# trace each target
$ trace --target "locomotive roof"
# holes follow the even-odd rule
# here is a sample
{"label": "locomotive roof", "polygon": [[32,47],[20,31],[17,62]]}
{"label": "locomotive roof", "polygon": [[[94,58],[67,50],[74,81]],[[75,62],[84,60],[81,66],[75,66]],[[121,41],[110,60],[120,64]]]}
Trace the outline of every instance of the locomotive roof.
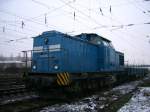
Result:
{"label": "locomotive roof", "polygon": [[[83,35],[86,35],[88,37],[98,37],[105,41],[110,42],[111,42],[111,41],[95,33],[82,33],[78,35],[73,36],[75,37],[79,37]],[[48,34],[51,33],[62,34],[67,36],[71,36],[67,34],[65,34],[64,33],[54,30],[50,30],[52,31],[47,31],[42,33],[42,35]]]}
{"label": "locomotive roof", "polygon": [[[97,46],[96,44],[93,44],[93,43],[83,40],[79,38],[75,38],[76,36],[72,36],[55,30],[51,30],[51,31],[46,31],[42,33],[41,35],[32,38],[39,38],[39,37],[45,37],[46,35],[49,35],[49,34],[61,35],[67,38],[71,38],[71,39],[74,39],[78,41],[85,42]],[[44,35],[45,35],[45,36]]]}
{"label": "locomotive roof", "polygon": [[53,33],[60,34],[64,34],[64,33],[54,30],[50,30],[52,31],[46,31],[41,34],[43,35]]}
{"label": "locomotive roof", "polygon": [[115,51],[121,55],[123,55],[125,54],[119,51]]}
{"label": "locomotive roof", "polygon": [[82,33],[78,35],[75,36],[79,37],[83,35],[86,35],[88,37],[98,37],[105,41],[106,41],[110,43],[111,41],[95,33]]}
{"label": "locomotive roof", "polygon": [[78,35],[72,36],[69,35],[55,30],[50,30],[52,31],[46,31],[41,34],[41,35],[35,37],[33,38],[39,37],[43,35],[55,34],[58,35],[64,35],[65,37],[75,39],[81,41],[86,42],[93,45],[97,45],[90,42],[82,40],[83,39],[76,38],[74,37],[79,37],[83,35],[86,35],[86,37],[98,37],[107,42],[110,43],[111,41],[103,37],[98,35],[99,34],[93,33],[82,33]]}

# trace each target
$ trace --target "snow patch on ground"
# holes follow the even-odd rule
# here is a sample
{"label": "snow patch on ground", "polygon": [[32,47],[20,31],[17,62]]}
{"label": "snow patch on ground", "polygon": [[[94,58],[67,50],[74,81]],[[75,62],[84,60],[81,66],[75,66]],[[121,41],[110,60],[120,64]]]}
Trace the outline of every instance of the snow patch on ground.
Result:
{"label": "snow patch on ground", "polygon": [[92,103],[85,104],[81,103],[83,104],[77,103],[79,104],[73,104],[67,105],[69,104],[62,105],[60,106],[56,105],[51,108],[52,107],[46,107],[42,110],[39,112],[81,112],[79,111],[85,112],[90,111],[94,112],[93,109],[94,109],[96,105],[95,104],[91,102]]}
{"label": "snow patch on ground", "polygon": [[142,81],[133,81],[135,82],[127,83],[123,85],[118,86],[112,89],[112,92],[118,92],[118,93],[123,95],[128,93],[132,91],[134,89],[136,89],[134,88],[138,86],[136,85],[140,85],[138,84],[142,83]]}
{"label": "snow patch on ground", "polygon": [[85,98],[78,101],[74,102],[70,104],[58,104],[50,106],[44,108],[39,112],[96,112],[102,110],[109,105],[109,103],[113,101],[118,100],[119,97],[130,92],[136,88],[141,82],[142,81],[135,81],[133,82],[127,83],[116,87],[109,91],[104,92],[100,94],[93,95],[90,97]]}
{"label": "snow patch on ground", "polygon": [[91,112],[96,112],[94,110],[96,106],[96,104],[94,103],[92,98],[86,98],[81,101],[70,104],[65,104],[61,105],[57,104],[55,105],[43,108],[40,112],[82,112],[80,111],[84,112],[88,112],[86,111]]}
{"label": "snow patch on ground", "polygon": [[40,97],[39,96],[34,94],[29,94],[31,95],[22,95],[18,96],[18,95],[8,99],[7,98],[4,100],[0,101],[0,105],[2,105],[14,102],[19,101],[31,99],[36,98]]}
{"label": "snow patch on ground", "polygon": [[150,112],[150,87],[140,87],[138,90],[133,96],[128,103],[125,104],[122,108],[117,111],[120,112]]}

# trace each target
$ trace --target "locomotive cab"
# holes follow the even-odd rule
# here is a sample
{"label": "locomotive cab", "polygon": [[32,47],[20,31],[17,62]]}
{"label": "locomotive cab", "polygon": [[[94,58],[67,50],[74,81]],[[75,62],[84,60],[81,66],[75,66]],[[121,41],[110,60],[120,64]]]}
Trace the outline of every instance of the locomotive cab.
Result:
{"label": "locomotive cab", "polygon": [[82,33],[82,34],[76,36],[79,38],[85,40],[83,41],[87,41],[98,46],[98,58],[97,62],[98,62],[99,71],[105,72],[112,71],[117,71],[117,66],[118,66],[116,62],[119,58],[116,58],[116,52],[110,40],[107,39],[103,37],[96,34],[91,33],[91,34]]}

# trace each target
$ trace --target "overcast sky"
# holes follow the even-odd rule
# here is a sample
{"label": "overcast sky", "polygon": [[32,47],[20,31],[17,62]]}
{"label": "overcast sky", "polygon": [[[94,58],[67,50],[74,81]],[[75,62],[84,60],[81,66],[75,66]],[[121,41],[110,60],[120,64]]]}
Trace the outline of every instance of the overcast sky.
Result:
{"label": "overcast sky", "polygon": [[[24,50],[32,49],[33,41],[31,37],[36,36],[40,34],[44,31],[53,30],[57,30],[71,35],[75,35],[84,32],[92,33],[96,33],[106,38],[111,40],[116,49],[122,52],[124,52],[125,56],[125,61],[130,61],[128,62],[136,64],[138,63],[143,64],[141,63],[149,64],[150,62],[150,17],[150,1],[146,0],[0,0],[0,54],[8,56],[12,53],[14,56]],[[24,25],[22,26],[22,20]]]}

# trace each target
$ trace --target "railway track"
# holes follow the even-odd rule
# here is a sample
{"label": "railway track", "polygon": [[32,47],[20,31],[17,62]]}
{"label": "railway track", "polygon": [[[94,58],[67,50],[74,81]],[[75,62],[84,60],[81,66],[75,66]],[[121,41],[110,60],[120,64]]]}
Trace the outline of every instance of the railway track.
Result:
{"label": "railway track", "polygon": [[[12,81],[9,81],[7,80],[7,81],[2,81],[5,82],[5,84],[3,83],[3,88],[0,89],[0,99],[2,98],[4,102],[4,100],[7,100],[7,99],[13,99],[14,100],[14,95],[16,98],[17,96],[25,97],[25,96],[31,96],[29,99],[25,100],[23,99],[24,100],[14,101],[14,102],[10,102],[10,103],[2,103],[0,104],[0,112],[30,112],[31,110],[32,112],[36,112],[39,111],[42,108],[47,106],[50,106],[55,104],[66,103],[66,102],[73,102],[74,100],[77,100],[82,98],[78,98],[76,99],[74,98],[74,95],[73,98],[70,98],[70,99],[61,99],[61,100],[60,99],[56,99],[56,97],[53,97],[53,99],[42,99],[41,97],[32,97],[32,95],[34,95],[34,93],[31,93],[31,91],[30,91],[25,87],[25,85],[23,84],[23,81],[22,82],[19,82],[19,81],[17,82],[15,80],[11,80],[11,79],[10,80]],[[85,97],[85,96],[81,96],[81,97]],[[7,81],[10,83],[8,84]],[[0,102],[2,101],[1,99]],[[91,93],[89,92],[89,94]],[[103,91],[103,90],[100,90]],[[4,87],[6,87],[4,88]],[[88,96],[90,96],[88,95]],[[1,83],[1,82],[0,82]],[[1,86],[2,87],[2,86]],[[109,88],[110,89],[110,88]],[[105,90],[104,90],[105,91]],[[85,93],[85,92],[84,92]],[[59,97],[59,96],[58,96]]]}
{"label": "railway track", "polygon": [[26,85],[17,85],[12,87],[0,89],[0,95],[1,97],[13,95],[12,94],[22,93],[27,91],[26,87],[24,86]]}
{"label": "railway track", "polygon": [[23,80],[23,78],[19,77],[12,77],[6,76],[8,77],[0,77],[0,105],[4,105],[15,102],[28,99],[32,99],[33,96],[35,99],[35,95],[36,96],[34,91],[32,90],[27,89]]}
{"label": "railway track", "polygon": [[22,92],[26,90],[26,88],[24,82],[22,78],[18,77],[14,78],[16,77],[0,77],[0,97],[2,97],[6,96],[20,92]]}

